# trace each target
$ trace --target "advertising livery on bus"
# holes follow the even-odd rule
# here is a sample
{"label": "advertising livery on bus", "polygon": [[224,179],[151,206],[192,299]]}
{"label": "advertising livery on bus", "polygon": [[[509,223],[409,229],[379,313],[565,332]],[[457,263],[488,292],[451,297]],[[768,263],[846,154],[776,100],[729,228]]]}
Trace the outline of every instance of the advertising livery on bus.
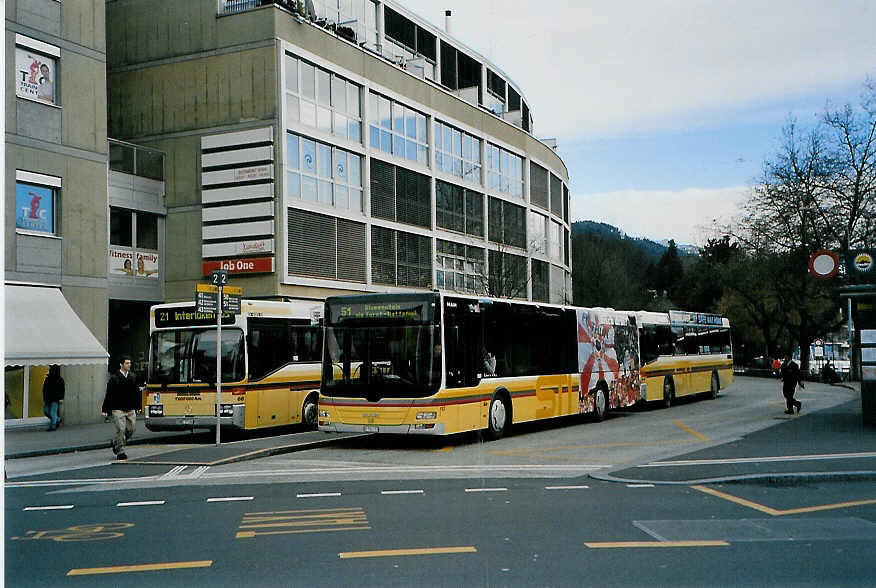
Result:
{"label": "advertising livery on bus", "polygon": [[[316,426],[317,406],[323,329],[313,320],[321,310],[321,304],[310,301],[282,301],[241,300],[241,314],[225,313],[222,318],[221,343],[221,384],[220,427],[251,430],[300,423],[312,427]],[[150,310],[150,337],[148,378],[143,400],[146,427],[151,430],[171,430],[216,427],[216,316],[212,313],[198,313],[192,303],[157,304]]]}

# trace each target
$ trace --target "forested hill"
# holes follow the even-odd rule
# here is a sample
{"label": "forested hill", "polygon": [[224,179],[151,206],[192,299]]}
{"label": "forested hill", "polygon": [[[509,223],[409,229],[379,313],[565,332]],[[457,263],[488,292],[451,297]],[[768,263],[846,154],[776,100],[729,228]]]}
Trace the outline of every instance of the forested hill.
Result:
{"label": "forested hill", "polygon": [[573,222],[572,227],[572,234],[573,240],[576,236],[585,235],[591,235],[605,241],[623,241],[640,249],[648,257],[650,261],[657,262],[667,249],[667,245],[661,244],[648,239],[629,237],[615,226],[599,222],[586,220],[582,221]]}
{"label": "forested hill", "polygon": [[573,299],[575,304],[583,306],[600,306],[632,309],[657,308],[670,302],[661,293],[678,284],[683,273],[683,265],[693,262],[696,257],[685,255],[676,249],[647,239],[629,237],[616,227],[603,223],[591,221],[579,221],[572,224]]}

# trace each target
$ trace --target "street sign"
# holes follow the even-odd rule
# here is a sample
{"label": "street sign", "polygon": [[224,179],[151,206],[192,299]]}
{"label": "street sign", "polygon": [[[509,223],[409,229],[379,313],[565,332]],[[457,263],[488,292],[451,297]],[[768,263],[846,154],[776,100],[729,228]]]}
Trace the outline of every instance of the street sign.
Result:
{"label": "street sign", "polygon": [[817,279],[829,279],[835,276],[839,270],[839,257],[835,252],[826,250],[821,250],[814,253],[810,258],[808,266],[810,274]]}
{"label": "street sign", "polygon": [[223,286],[227,285],[228,281],[228,275],[227,271],[219,269],[221,270],[215,270],[211,272],[210,281],[212,285],[217,286]]}
{"label": "street sign", "polygon": [[[212,313],[218,312],[218,295],[219,287],[209,284],[196,284],[196,301],[197,312]],[[228,286],[223,286],[223,302],[222,307],[223,313],[228,313],[239,314],[241,311],[241,297],[243,293],[242,287]]]}
{"label": "street sign", "polygon": [[196,308],[199,313],[215,313],[217,310],[217,302],[218,294],[207,292],[196,292]]}

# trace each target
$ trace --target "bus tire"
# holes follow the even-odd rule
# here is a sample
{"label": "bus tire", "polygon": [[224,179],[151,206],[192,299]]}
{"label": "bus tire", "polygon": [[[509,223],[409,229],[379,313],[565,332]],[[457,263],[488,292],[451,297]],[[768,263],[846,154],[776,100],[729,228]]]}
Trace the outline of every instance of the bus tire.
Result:
{"label": "bus tire", "polygon": [[312,430],[317,428],[318,422],[318,398],[316,394],[310,394],[305,400],[302,406],[302,424],[308,429]]}
{"label": "bus tire", "polygon": [[488,413],[488,421],[486,431],[486,437],[490,440],[496,440],[500,439],[507,433],[510,428],[511,414],[510,407],[510,403],[504,394],[498,393],[493,396],[490,403]]}
{"label": "bus tire", "polygon": [[662,407],[667,409],[671,407],[675,399],[674,382],[671,377],[665,377],[663,387],[663,397],[661,405]]}
{"label": "bus tire", "polygon": [[716,371],[713,371],[711,375],[710,389],[708,395],[708,399],[717,399],[720,388],[720,382],[719,377]]}
{"label": "bus tire", "polygon": [[594,400],[594,410],[593,417],[596,422],[600,422],[604,420],[606,416],[608,408],[608,398],[607,389],[604,383],[600,382],[594,390],[593,392]]}

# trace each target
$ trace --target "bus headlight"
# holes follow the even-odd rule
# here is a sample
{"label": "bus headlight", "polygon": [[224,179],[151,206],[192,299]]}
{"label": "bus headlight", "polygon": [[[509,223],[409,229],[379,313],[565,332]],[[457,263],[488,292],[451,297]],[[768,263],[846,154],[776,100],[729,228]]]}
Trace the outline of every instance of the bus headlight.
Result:
{"label": "bus headlight", "polygon": [[232,417],[234,413],[234,405],[230,404],[221,404],[220,407],[220,417]]}
{"label": "bus headlight", "polygon": [[418,420],[429,420],[437,418],[437,412],[420,412],[422,413],[417,413],[416,418]]}
{"label": "bus headlight", "polygon": [[320,418],[328,418],[329,416],[329,412],[325,410],[320,410],[319,413],[318,412]]}
{"label": "bus headlight", "polygon": [[163,410],[163,405],[147,405],[147,417],[164,417]]}

